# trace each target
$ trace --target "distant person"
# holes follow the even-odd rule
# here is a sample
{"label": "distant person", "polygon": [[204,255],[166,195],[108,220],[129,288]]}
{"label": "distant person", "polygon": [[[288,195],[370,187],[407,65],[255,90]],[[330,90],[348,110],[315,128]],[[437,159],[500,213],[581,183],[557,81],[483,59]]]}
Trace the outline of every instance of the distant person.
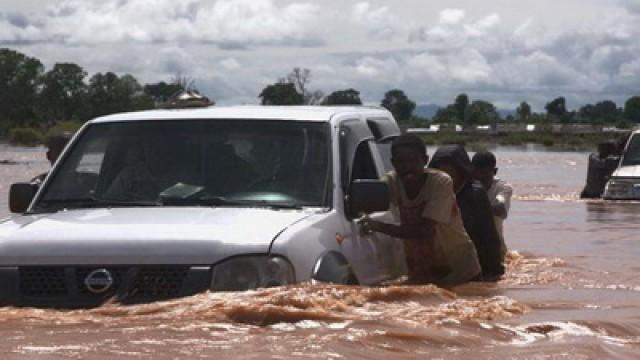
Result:
{"label": "distant person", "polygon": [[588,162],[586,185],[581,193],[580,197],[584,199],[596,199],[601,197],[608,180],[617,167],[620,158],[616,154],[618,150],[618,144],[612,141],[608,141],[598,144],[598,152],[590,154]]}
{"label": "distant person", "polygon": [[[64,133],[52,135],[48,136],[45,142],[47,148],[46,157],[52,167],[59,157],[72,136],[71,133],[65,132]],[[35,184],[40,185],[44,180],[48,174],[48,171],[31,179],[31,182]]]}
{"label": "distant person", "polygon": [[386,234],[403,239],[407,261],[409,280],[413,282],[452,285],[469,281],[477,277],[481,271],[475,248],[465,230],[455,199],[452,180],[447,174],[433,169],[425,169],[428,159],[425,144],[418,138],[411,135],[403,135],[393,140],[391,147],[393,170],[384,177],[390,191],[391,211],[398,224],[391,224],[365,218],[361,223],[365,229]]}
{"label": "distant person", "polygon": [[175,184],[175,171],[172,171],[178,163],[175,159],[175,146],[171,146],[167,139],[161,136],[154,137],[152,136],[129,148],[124,161],[124,166],[115,177],[104,194],[104,199],[126,201],[153,201],[157,200],[159,193]]}
{"label": "distant person", "polygon": [[501,242],[501,249],[502,259],[506,255],[507,249],[504,238],[503,221],[507,218],[510,207],[513,190],[511,186],[502,180],[496,177],[498,170],[496,166],[497,161],[495,156],[492,152],[486,151],[476,152],[472,159],[473,173],[473,178],[480,183],[487,192],[488,197],[492,207],[495,223]]}
{"label": "distant person", "polygon": [[452,180],[458,206],[461,210],[464,226],[475,246],[482,269],[482,280],[497,280],[504,272],[503,259],[501,255],[501,241],[493,217],[493,213],[487,193],[482,185],[472,179],[472,168],[470,159],[465,149],[460,145],[446,145],[439,148],[434,154],[429,166],[446,172]]}

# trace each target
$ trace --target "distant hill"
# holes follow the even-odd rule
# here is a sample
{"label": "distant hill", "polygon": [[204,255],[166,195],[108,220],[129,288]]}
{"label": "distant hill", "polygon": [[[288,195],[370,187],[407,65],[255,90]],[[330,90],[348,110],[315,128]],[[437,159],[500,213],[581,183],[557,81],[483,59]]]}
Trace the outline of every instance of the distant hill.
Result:
{"label": "distant hill", "polygon": [[421,105],[417,105],[414,111],[414,115],[418,116],[419,117],[423,117],[432,118],[441,107],[441,106],[433,104],[419,104]]}
{"label": "distant hill", "polygon": [[514,117],[516,116],[516,112],[515,110],[507,109],[497,109],[497,111],[501,118],[503,118],[503,119],[510,115],[514,116]]}

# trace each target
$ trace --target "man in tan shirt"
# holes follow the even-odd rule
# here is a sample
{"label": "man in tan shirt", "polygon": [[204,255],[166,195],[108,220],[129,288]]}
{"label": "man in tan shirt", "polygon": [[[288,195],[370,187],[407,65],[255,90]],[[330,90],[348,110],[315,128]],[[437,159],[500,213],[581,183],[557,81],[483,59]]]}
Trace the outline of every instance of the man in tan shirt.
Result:
{"label": "man in tan shirt", "polygon": [[480,266],[475,248],[465,230],[455,198],[451,178],[441,171],[425,168],[428,158],[424,144],[419,138],[411,135],[402,135],[394,140],[391,148],[394,170],[384,177],[390,189],[391,211],[398,224],[391,224],[369,219],[363,220],[363,225],[370,230],[387,234],[404,240],[410,282],[414,282],[453,285],[472,280],[480,274]]}

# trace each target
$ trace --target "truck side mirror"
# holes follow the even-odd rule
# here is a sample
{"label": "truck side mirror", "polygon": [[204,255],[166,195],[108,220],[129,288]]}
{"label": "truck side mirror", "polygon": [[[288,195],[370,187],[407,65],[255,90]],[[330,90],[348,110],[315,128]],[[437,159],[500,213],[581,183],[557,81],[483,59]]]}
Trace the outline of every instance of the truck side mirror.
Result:
{"label": "truck side mirror", "polygon": [[15,183],[10,186],[9,203],[10,211],[14,213],[24,213],[28,208],[36,193],[38,189],[38,185],[31,183]]}
{"label": "truck side mirror", "polygon": [[385,211],[389,209],[389,191],[385,182],[378,180],[355,179],[350,185],[349,198],[349,215],[353,218],[363,213],[367,214],[380,211]]}

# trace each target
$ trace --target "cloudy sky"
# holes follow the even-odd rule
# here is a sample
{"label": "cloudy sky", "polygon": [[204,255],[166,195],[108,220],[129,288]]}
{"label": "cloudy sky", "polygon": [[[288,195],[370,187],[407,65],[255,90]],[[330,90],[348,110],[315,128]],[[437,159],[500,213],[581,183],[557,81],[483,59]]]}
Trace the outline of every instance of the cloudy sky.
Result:
{"label": "cloudy sky", "polygon": [[365,102],[378,103],[387,89],[400,88],[419,104],[447,104],[462,91],[472,98],[492,101],[502,108],[512,108],[525,99],[539,110],[553,97],[566,96],[570,108],[609,98],[621,105],[629,96],[640,95],[640,0],[411,0],[377,1],[317,0],[312,2],[277,0],[86,0],[80,1],[0,0],[0,47],[9,47],[38,58],[49,68],[56,62],[76,62],[90,73],[109,71],[132,74],[143,82],[167,81],[178,72],[195,79],[198,88],[221,104],[256,103],[259,91],[297,66],[312,70],[311,88],[326,92],[352,87],[359,90]]}

